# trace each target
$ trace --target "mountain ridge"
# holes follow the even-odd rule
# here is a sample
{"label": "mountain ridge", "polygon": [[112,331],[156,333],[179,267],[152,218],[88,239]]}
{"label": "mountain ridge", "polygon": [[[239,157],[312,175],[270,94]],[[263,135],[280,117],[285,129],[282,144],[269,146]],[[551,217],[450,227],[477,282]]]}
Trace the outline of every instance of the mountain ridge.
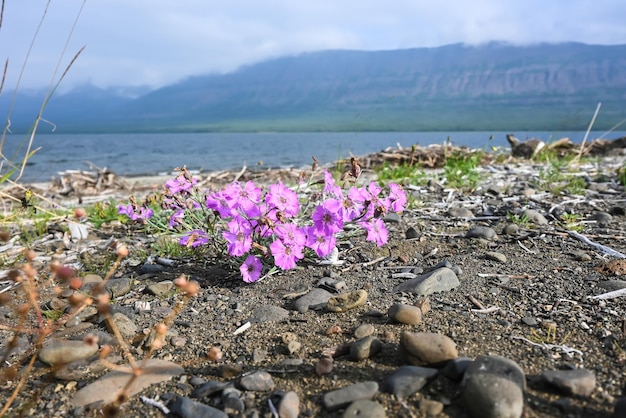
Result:
{"label": "mountain ridge", "polygon": [[58,125],[81,130],[160,131],[339,130],[450,130],[515,129],[585,129],[598,102],[604,103],[596,126],[607,129],[626,117],[623,112],[626,92],[626,45],[605,46],[571,43],[518,46],[497,42],[474,46],[453,44],[440,47],[374,51],[344,50],[326,50],[276,58],[242,67],[228,74],[195,76],[132,98],[115,96],[86,98],[83,103],[69,93],[53,97],[45,114]]}

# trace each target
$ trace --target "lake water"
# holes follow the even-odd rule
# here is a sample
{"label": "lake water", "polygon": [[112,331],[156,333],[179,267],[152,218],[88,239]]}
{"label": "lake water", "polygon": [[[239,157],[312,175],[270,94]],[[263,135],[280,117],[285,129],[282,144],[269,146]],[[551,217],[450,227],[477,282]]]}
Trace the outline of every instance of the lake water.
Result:
{"label": "lake water", "polygon": [[[31,159],[22,178],[23,182],[48,181],[62,171],[69,169],[87,170],[92,167],[107,168],[117,174],[126,176],[149,175],[172,172],[175,167],[185,165],[190,169],[203,171],[241,168],[244,164],[252,168],[262,161],[263,167],[301,167],[310,164],[314,155],[322,165],[352,155],[358,156],[380,151],[388,147],[399,145],[409,147],[414,144],[425,145],[445,142],[449,136],[453,144],[476,148],[497,147],[508,147],[506,132],[371,132],[365,133],[223,133],[99,134],[37,134],[33,146],[42,148]],[[584,132],[513,132],[520,139],[535,137],[548,141],[568,137],[577,144],[584,138]],[[2,153],[13,160],[24,157],[26,140],[24,135],[8,135]],[[626,136],[626,132],[613,132],[604,136],[608,139]],[[604,132],[591,132],[589,139],[603,137]],[[2,167],[0,174],[6,173],[6,167]]]}

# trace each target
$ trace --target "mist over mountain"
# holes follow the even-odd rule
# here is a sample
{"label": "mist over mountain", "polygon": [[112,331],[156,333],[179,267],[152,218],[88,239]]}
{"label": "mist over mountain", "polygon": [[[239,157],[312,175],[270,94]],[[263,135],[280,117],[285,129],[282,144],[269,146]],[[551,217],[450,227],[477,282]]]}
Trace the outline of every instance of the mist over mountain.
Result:
{"label": "mist over mountain", "polygon": [[[283,57],[244,67],[229,74],[198,76],[152,91],[124,88],[99,89],[92,86],[82,86],[63,94],[54,94],[44,112],[44,118],[53,122],[60,131],[208,131],[441,130],[577,130],[586,128],[598,102],[602,102],[601,112],[594,126],[598,129],[608,129],[626,117],[626,45],[604,46],[571,43],[522,46],[494,42],[478,46],[458,44],[440,47],[381,51],[330,50]],[[19,93],[11,119],[12,128],[23,129],[32,121],[41,105],[41,97]],[[6,112],[11,94],[0,94],[0,111]]]}

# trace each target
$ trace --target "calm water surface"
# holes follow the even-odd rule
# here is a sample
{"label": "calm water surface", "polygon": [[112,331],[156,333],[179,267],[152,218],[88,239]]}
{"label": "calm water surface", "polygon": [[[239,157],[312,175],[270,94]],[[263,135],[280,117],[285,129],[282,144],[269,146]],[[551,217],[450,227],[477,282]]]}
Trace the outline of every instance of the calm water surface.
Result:
{"label": "calm water surface", "polygon": [[[30,161],[22,181],[48,181],[60,171],[71,169],[87,170],[93,167],[108,168],[117,174],[126,176],[147,175],[172,172],[175,167],[186,165],[190,169],[203,171],[241,168],[244,164],[251,168],[261,163],[265,167],[300,167],[310,164],[314,155],[322,164],[353,155],[358,156],[382,150],[388,147],[399,145],[409,147],[414,144],[425,145],[445,142],[449,136],[453,144],[479,148],[496,146],[507,147],[506,132],[378,132],[374,133],[253,133],[113,134],[37,134],[34,145],[41,148]],[[582,142],[585,132],[515,132],[516,136],[521,139],[537,137],[545,141],[558,139],[567,136],[576,143]],[[8,157],[23,158],[25,150],[25,135],[9,135],[5,141],[3,154]],[[605,136],[609,139],[626,136],[626,132],[614,132]],[[604,132],[591,132],[590,139],[602,137]]]}

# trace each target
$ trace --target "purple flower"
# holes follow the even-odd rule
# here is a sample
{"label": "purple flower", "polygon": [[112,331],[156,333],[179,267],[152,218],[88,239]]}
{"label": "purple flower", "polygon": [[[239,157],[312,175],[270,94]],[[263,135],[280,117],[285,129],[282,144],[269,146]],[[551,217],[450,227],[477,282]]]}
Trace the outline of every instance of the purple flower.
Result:
{"label": "purple flower", "polygon": [[173,179],[170,179],[165,182],[165,186],[170,194],[173,195],[182,192],[189,193],[193,186],[197,184],[197,179],[193,177],[190,182],[184,175],[180,175]]}
{"label": "purple flower", "polygon": [[125,215],[131,218],[135,215],[134,208],[132,204],[128,204],[127,206],[122,205],[118,206],[118,214],[123,215]]}
{"label": "purple flower", "polygon": [[228,231],[224,231],[222,235],[227,242],[228,252],[231,256],[241,256],[248,252],[252,246],[251,227],[248,221],[240,217],[236,217],[228,223]]}
{"label": "purple flower", "polygon": [[277,236],[286,244],[292,244],[298,247],[304,247],[306,240],[306,234],[295,224],[289,223],[284,224],[280,224],[275,227],[274,230]]}
{"label": "purple flower", "polygon": [[307,241],[306,245],[313,250],[314,250],[319,257],[324,257],[328,256],[336,245],[336,239],[334,234],[328,235],[321,230],[311,226],[307,228]]}
{"label": "purple flower", "polygon": [[184,217],[184,209],[179,209],[170,216],[169,221],[168,223],[170,228],[174,228],[176,226],[180,224],[180,222]]}
{"label": "purple flower", "polygon": [[328,199],[316,207],[312,215],[312,218],[315,228],[322,230],[324,234],[329,235],[342,231],[343,227],[342,202],[336,199]]}
{"label": "purple flower", "polygon": [[226,195],[222,191],[218,192],[207,194],[206,202],[206,206],[210,209],[215,211],[219,213],[222,218],[227,218],[233,216],[233,212],[230,205]]}
{"label": "purple flower", "polygon": [[188,232],[180,238],[179,243],[180,245],[188,247],[192,247],[194,248],[203,245],[207,244],[209,242],[209,238],[205,232],[198,229],[196,229]]}
{"label": "purple flower", "polygon": [[378,246],[382,246],[388,242],[388,231],[384,223],[380,218],[374,218],[366,222],[361,222],[360,224],[367,232],[366,240],[375,242]]}
{"label": "purple flower", "polygon": [[277,239],[270,245],[270,249],[274,258],[276,266],[284,270],[292,269],[296,266],[296,262],[304,257],[302,251],[303,248],[294,244],[284,243],[281,239]]}
{"label": "purple flower", "polygon": [[297,194],[282,183],[282,180],[277,183],[269,186],[269,191],[266,196],[266,202],[272,205],[285,215],[290,216],[294,216],[298,214],[299,208],[299,204]]}
{"label": "purple flower", "polygon": [[132,204],[125,205],[127,206],[122,205],[118,206],[118,214],[125,215],[129,217],[132,221],[140,220],[142,221],[151,218],[153,215],[153,210],[149,208],[141,207],[136,213],[135,208]]}
{"label": "purple flower", "polygon": [[262,272],[262,263],[260,259],[253,255],[249,255],[244,262],[240,267],[240,271],[243,279],[246,283],[256,282],[260,277]]}
{"label": "purple flower", "polygon": [[337,186],[334,181],[332,174],[325,169],[324,174],[325,183],[324,181],[324,190],[323,188],[324,193],[331,195],[337,198],[342,198],[343,194],[340,186]]}
{"label": "purple flower", "polygon": [[391,183],[389,184],[390,192],[389,197],[390,203],[390,207],[393,212],[399,213],[403,211],[407,202],[406,194],[399,184]]}
{"label": "purple flower", "polygon": [[224,194],[228,199],[231,207],[235,209],[240,208],[247,213],[255,208],[259,203],[261,195],[261,189],[256,186],[253,182],[249,181],[242,187],[239,182],[231,183],[225,187]]}

